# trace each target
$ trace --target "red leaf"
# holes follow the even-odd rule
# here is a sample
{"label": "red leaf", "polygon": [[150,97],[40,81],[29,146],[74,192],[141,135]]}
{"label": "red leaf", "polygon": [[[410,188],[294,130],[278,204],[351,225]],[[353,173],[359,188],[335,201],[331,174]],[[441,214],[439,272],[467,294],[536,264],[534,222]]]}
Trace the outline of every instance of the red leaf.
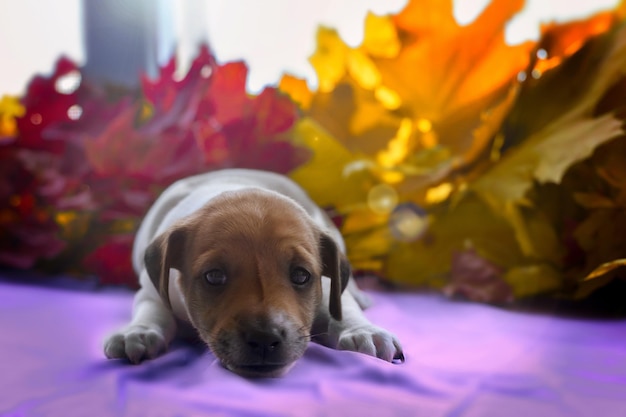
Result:
{"label": "red leaf", "polygon": [[263,90],[260,95],[255,98],[253,102],[253,109],[254,115],[257,121],[256,131],[257,137],[262,138],[285,132],[293,126],[296,120],[297,114],[297,107],[289,97],[281,93],[275,88],[268,87]]}
{"label": "red leaf", "polygon": [[184,78],[176,80],[176,61],[174,56],[167,65],[161,69],[159,75],[155,81],[151,81],[146,77],[142,77],[142,91],[146,100],[152,107],[153,114],[147,118],[150,130],[158,132],[173,126],[179,126],[187,130],[197,114],[197,110],[200,102],[211,82],[212,75],[216,67],[216,62],[206,46],[203,46]]}
{"label": "red leaf", "polygon": [[38,185],[37,178],[28,170],[17,156],[18,150],[11,148],[0,148],[0,264],[21,268],[31,268],[40,258],[49,258],[59,254],[66,245],[58,236],[59,229],[52,219],[40,205],[36,195]]}
{"label": "red leaf", "polygon": [[133,235],[119,235],[113,237],[87,256],[83,263],[88,270],[93,272],[99,277],[102,284],[118,284],[127,285],[136,288],[138,284],[136,276],[133,270],[131,259],[131,254],[133,239]]}
{"label": "red leaf", "polygon": [[212,78],[211,84],[204,99],[203,112],[198,115],[203,118],[210,115],[214,118],[218,125],[223,126],[240,120],[247,117],[251,109],[250,100],[246,92],[247,66],[242,62],[233,62],[215,68]]}
{"label": "red leaf", "polygon": [[25,115],[16,120],[20,134],[17,140],[19,146],[27,148],[60,152],[65,148],[63,142],[58,140],[50,140],[46,135],[46,129],[57,124],[71,122],[68,111],[72,106],[77,104],[78,89],[65,95],[58,87],[58,79],[73,72],[79,74],[77,65],[66,58],[60,58],[51,77],[36,76],[29,84],[26,94],[21,101],[25,108]]}

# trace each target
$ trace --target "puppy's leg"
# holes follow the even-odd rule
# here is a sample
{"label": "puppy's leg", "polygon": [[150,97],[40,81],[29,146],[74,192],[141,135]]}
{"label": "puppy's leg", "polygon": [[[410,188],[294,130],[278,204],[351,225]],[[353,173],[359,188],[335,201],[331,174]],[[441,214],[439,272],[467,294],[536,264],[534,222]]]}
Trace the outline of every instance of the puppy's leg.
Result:
{"label": "puppy's leg", "polygon": [[327,338],[322,338],[321,342],[337,349],[359,352],[391,362],[395,359],[404,360],[401,344],[395,335],[388,331],[371,323],[365,316],[362,310],[350,291],[344,291],[341,298],[343,317],[341,321],[334,320],[328,313],[327,301],[330,293],[330,283],[328,279],[322,279],[324,302],[314,329],[314,332],[327,328]]}
{"label": "puppy's leg", "polygon": [[[126,358],[134,363],[138,363],[145,358],[153,358],[166,349],[176,333],[176,322],[170,310],[164,305],[154,287],[144,285],[135,295],[131,322],[105,340],[104,350],[105,354],[109,359],[116,358]],[[147,277],[141,276],[140,282],[146,282]],[[148,274],[145,270],[141,274]]]}

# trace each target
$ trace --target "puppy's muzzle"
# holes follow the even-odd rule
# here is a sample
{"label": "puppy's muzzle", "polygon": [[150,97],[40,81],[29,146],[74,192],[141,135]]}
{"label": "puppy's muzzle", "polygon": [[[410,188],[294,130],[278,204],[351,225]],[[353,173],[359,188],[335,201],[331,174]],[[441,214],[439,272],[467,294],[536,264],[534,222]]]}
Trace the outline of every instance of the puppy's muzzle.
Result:
{"label": "puppy's muzzle", "polygon": [[275,330],[271,331],[260,329],[252,329],[243,335],[248,350],[247,354],[251,357],[263,362],[268,362],[275,361],[282,356],[282,352],[284,344],[285,331],[281,329],[280,331]]}
{"label": "puppy's muzzle", "polygon": [[278,376],[284,374],[304,352],[309,338],[306,333],[301,333],[302,328],[298,328],[296,324],[289,321],[278,321],[265,318],[248,318],[238,320],[239,324],[236,331],[223,334],[222,338],[228,340],[227,344],[230,348],[226,354],[223,362],[228,368],[240,374],[248,376]]}
{"label": "puppy's muzzle", "polygon": [[275,327],[270,329],[260,328],[255,326],[243,331],[241,337],[241,344],[244,350],[244,356],[246,359],[241,367],[250,372],[262,374],[274,372],[279,370],[287,365],[288,357],[285,351],[286,347],[286,333],[285,329]]}

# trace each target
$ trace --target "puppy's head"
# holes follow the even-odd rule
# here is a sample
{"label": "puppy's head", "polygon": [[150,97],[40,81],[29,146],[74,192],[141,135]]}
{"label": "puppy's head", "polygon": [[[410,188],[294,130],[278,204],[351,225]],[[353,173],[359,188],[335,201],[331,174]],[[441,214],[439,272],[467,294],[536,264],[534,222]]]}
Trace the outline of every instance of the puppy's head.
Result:
{"label": "puppy's head", "polygon": [[279,194],[261,190],[244,190],[224,193],[190,217],[172,227],[153,241],[145,253],[146,270],[165,302],[169,306],[169,271],[172,267],[180,272],[178,286],[183,295],[190,319],[198,334],[227,368],[244,376],[279,376],[286,372],[306,349],[314,319],[322,301],[321,276],[331,279],[330,314],[336,319],[341,320],[341,293],[349,277],[349,264],[331,237],[317,227],[300,206]]}

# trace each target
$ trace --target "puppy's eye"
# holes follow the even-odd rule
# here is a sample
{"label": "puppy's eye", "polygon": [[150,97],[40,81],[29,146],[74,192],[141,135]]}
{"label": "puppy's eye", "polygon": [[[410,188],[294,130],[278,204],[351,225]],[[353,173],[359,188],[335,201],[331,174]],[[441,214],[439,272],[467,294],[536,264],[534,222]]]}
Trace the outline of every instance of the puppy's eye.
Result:
{"label": "puppy's eye", "polygon": [[309,272],[303,268],[300,267],[294,268],[291,273],[291,280],[294,284],[299,285],[303,285],[309,281],[311,277],[311,276],[310,272]]}
{"label": "puppy's eye", "polygon": [[208,283],[215,286],[219,286],[225,284],[226,280],[226,277],[225,272],[219,269],[213,269],[208,271],[207,271],[204,276]]}

